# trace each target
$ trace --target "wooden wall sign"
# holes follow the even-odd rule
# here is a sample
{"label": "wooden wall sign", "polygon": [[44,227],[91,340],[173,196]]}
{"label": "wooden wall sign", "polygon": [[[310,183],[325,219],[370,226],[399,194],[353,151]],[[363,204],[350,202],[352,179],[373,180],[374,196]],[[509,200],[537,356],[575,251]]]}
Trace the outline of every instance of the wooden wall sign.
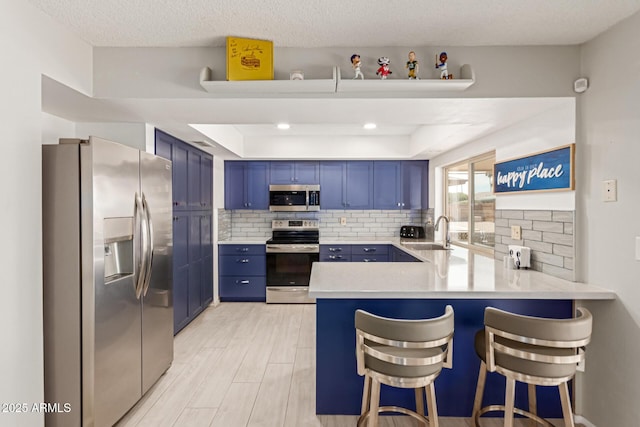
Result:
{"label": "wooden wall sign", "polygon": [[493,190],[494,194],[511,193],[518,193],[534,191],[558,191],[575,190],[575,173],[574,168],[575,144],[570,144],[565,146],[519,158],[512,159],[494,164],[494,175]]}

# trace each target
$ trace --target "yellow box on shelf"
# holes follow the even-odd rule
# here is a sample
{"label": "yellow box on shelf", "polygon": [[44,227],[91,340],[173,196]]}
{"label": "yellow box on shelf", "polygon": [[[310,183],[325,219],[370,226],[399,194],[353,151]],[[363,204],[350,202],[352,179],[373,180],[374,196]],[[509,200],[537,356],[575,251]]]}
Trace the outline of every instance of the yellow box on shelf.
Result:
{"label": "yellow box on shelf", "polygon": [[227,63],[227,80],[231,81],[236,80],[273,80],[274,75],[273,66],[273,42],[264,40],[235,37],[227,37],[226,43]]}

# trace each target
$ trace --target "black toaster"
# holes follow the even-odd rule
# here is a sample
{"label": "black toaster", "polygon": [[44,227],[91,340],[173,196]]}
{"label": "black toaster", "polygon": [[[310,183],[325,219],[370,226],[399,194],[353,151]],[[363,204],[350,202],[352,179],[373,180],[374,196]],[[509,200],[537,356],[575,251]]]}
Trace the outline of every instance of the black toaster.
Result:
{"label": "black toaster", "polygon": [[407,225],[403,225],[405,226],[401,226],[400,233],[400,237],[403,238],[421,239],[425,238],[425,230],[423,226]]}

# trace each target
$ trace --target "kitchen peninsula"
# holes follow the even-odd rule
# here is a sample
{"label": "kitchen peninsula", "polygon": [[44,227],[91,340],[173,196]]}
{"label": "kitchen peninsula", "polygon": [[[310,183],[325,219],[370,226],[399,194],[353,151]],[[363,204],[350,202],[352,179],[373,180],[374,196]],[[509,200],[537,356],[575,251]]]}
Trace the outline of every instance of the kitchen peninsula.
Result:
{"label": "kitchen peninsula", "polygon": [[[572,318],[575,300],[614,300],[616,296],[614,292],[590,285],[568,281],[534,271],[505,269],[502,263],[489,256],[457,248],[450,250],[420,250],[418,245],[406,246],[397,239],[392,244],[424,262],[404,263],[314,263],[310,284],[310,296],[316,298],[317,355],[316,374],[316,414],[359,414],[363,380],[356,372],[354,314],[356,309],[363,309],[378,315],[404,319],[434,317],[442,314],[447,303],[453,306],[455,314],[453,369],[443,371],[435,383],[439,414],[443,416],[470,417],[472,409],[479,364],[473,345],[475,332],[483,327],[484,307],[491,306],[527,315],[557,318]],[[538,387],[537,397],[540,415],[552,418],[561,417],[560,401],[554,388]],[[382,387],[381,405],[399,405],[411,408],[415,405],[412,391]],[[504,382],[497,375],[489,374],[484,402],[498,403],[504,401]],[[526,406],[526,387],[517,387],[516,405]]]}

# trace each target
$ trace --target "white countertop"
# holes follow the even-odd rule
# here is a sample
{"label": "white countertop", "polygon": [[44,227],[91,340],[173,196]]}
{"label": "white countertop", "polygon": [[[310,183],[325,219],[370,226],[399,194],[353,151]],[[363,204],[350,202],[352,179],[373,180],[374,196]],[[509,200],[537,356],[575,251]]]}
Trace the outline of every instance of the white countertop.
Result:
{"label": "white countertop", "polygon": [[313,298],[339,299],[343,298],[372,299],[408,298],[412,299],[431,298],[462,299],[544,299],[599,300],[616,298],[616,294],[610,290],[587,284],[569,281],[531,270],[506,270],[503,264],[486,255],[455,247],[451,250],[410,250],[404,247],[397,238],[363,240],[354,238],[353,240],[339,239],[339,243],[390,243],[426,262],[418,263],[313,263],[309,293]]}

